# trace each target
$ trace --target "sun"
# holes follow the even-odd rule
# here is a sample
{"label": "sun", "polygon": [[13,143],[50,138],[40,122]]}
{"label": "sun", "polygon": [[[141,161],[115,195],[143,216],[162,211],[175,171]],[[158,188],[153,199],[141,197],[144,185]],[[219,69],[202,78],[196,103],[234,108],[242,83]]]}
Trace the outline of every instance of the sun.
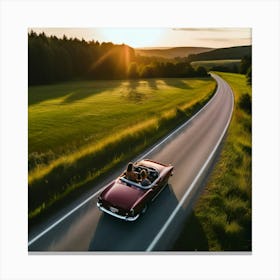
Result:
{"label": "sun", "polygon": [[165,29],[161,28],[106,28],[102,28],[98,30],[99,35],[102,36],[103,41],[116,43],[117,44],[121,44],[123,43],[135,48],[146,47],[151,47],[157,45],[161,38],[165,32]]}

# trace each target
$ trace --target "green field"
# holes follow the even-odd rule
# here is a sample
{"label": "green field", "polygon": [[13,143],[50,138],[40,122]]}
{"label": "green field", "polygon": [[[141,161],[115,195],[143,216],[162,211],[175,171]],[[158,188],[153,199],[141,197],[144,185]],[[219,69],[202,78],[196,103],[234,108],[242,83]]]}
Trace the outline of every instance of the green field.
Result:
{"label": "green field", "polygon": [[233,90],[235,99],[235,105],[232,119],[224,145],[222,152],[218,161],[203,193],[196,204],[190,217],[186,223],[184,230],[174,246],[174,250],[195,251],[252,251],[251,225],[252,217],[252,205],[251,201],[252,195],[252,138],[251,127],[252,123],[251,108],[251,101],[252,91],[251,86],[247,85],[245,75],[226,73],[217,73],[228,82]]}
{"label": "green field", "polygon": [[227,60],[215,60],[199,61],[195,61],[191,62],[191,65],[196,69],[200,66],[204,67],[208,72],[212,67],[218,66],[221,66],[226,67],[232,69],[235,67],[238,69],[240,68],[241,60],[242,59],[229,59]]}
{"label": "green field", "polygon": [[216,83],[211,79],[150,79],[146,80],[123,80],[70,82],[56,85],[29,87],[28,127],[29,169],[29,217],[35,216],[56,201],[66,196],[74,190],[98,178],[120,163],[131,159],[138,153],[158,140],[200,108],[210,97],[214,90]]}

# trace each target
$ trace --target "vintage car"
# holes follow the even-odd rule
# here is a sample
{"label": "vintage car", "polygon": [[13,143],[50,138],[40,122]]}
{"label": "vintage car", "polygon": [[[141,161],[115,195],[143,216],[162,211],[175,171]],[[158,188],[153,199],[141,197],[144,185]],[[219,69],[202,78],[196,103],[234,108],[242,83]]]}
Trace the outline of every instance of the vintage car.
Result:
{"label": "vintage car", "polygon": [[169,177],[173,175],[173,166],[160,163],[147,159],[145,159],[133,164],[134,172],[140,173],[142,169],[145,170],[151,185],[142,186],[140,179],[133,181],[128,179],[125,171],[115,180],[110,183],[102,192],[98,198],[97,207],[104,212],[120,219],[128,221],[135,221],[141,214],[145,213],[148,204],[155,199],[158,194],[167,186]]}

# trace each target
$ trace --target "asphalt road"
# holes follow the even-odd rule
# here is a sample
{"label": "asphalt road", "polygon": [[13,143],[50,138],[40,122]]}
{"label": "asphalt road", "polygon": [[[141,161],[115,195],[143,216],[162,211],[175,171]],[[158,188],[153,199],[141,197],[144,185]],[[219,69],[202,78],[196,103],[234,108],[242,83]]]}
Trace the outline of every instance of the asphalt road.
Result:
{"label": "asphalt road", "polygon": [[[155,147],[149,152],[141,156],[165,163],[171,163],[174,167],[174,176],[169,180],[169,184],[150,206],[145,214],[134,222],[122,221],[101,212],[96,208],[97,197],[104,185],[96,186],[88,199],[82,198],[74,207],[73,205],[56,216],[29,232],[28,251],[35,251],[113,251],[128,251],[135,252],[168,250],[178,233],[183,219],[187,213],[188,207],[201,187],[204,178],[210,167],[223,139],[230,121],[234,102],[232,92],[228,84],[218,76],[213,74],[213,78],[217,80],[218,85],[216,93],[208,104],[186,124],[176,131],[163,142]],[[116,170],[111,179],[122,170]]]}

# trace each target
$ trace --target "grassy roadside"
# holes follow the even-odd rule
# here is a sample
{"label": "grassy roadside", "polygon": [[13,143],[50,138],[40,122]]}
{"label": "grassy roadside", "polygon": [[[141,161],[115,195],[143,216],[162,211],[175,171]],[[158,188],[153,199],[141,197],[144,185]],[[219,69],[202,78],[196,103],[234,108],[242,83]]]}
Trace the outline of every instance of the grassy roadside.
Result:
{"label": "grassy roadside", "polygon": [[251,127],[252,118],[251,115],[251,86],[246,85],[246,79],[245,75],[226,73],[217,73],[228,82],[233,90],[235,98],[235,106],[233,116],[224,145],[219,159],[202,194],[194,207],[192,212],[186,223],[182,232],[175,244],[173,250],[178,251],[251,251],[252,247],[251,241],[251,229],[252,207],[251,201],[252,193],[252,187],[251,152],[252,148]]}
{"label": "grassy roadside", "polygon": [[[29,221],[33,220],[51,208],[55,208],[59,203],[65,201],[68,197],[103,178],[115,167],[126,162],[157,141],[181,123],[187,120],[207,102],[214,92],[215,82],[210,79],[166,79],[157,81],[151,80],[147,83],[142,81],[132,82],[113,82],[108,85],[100,84],[92,94],[88,87],[84,93],[68,94],[61,93],[66,85],[59,86],[60,88],[32,88],[30,93],[29,106],[29,150],[31,155],[29,159],[29,184],[28,193]],[[76,135],[80,136],[87,132],[87,137],[80,137],[81,139],[90,138],[89,132],[94,136],[92,141],[83,141],[75,139]],[[40,149],[44,152],[40,154],[35,152]],[[42,150],[47,146],[53,150]],[[66,153],[61,147],[67,146]],[[65,134],[69,140],[65,143]],[[42,136],[39,131],[46,131]],[[134,100],[135,96],[141,100]],[[46,94],[52,92],[53,96]],[[70,135],[74,132],[75,137]]]}

